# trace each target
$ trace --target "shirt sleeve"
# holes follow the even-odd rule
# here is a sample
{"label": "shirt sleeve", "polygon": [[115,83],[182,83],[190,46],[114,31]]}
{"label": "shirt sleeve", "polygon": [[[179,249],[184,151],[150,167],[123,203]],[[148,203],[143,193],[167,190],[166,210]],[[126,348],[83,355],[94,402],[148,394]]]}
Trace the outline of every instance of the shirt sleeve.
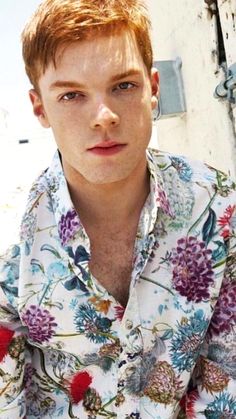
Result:
{"label": "shirt sleeve", "polygon": [[26,340],[24,334],[24,330],[20,322],[17,309],[18,303],[18,286],[19,272],[20,250],[20,246],[14,246],[8,250],[7,254],[0,258],[0,415],[1,419],[16,419],[25,417],[24,386],[24,373],[27,355],[26,346]]}
{"label": "shirt sleeve", "polygon": [[220,292],[208,330],[201,354],[193,374],[193,378],[186,395],[182,401],[182,406],[187,418],[191,419],[198,418],[218,418],[223,417],[232,418],[236,418],[236,236],[233,234],[226,263],[225,273]]}

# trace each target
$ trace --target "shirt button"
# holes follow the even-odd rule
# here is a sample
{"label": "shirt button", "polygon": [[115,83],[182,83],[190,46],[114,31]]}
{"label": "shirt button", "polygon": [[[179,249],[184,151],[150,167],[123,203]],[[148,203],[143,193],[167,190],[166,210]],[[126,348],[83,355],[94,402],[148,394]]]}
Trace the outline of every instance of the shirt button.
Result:
{"label": "shirt button", "polygon": [[125,325],[126,329],[131,330],[133,327],[133,322],[132,321],[127,319],[125,323]]}

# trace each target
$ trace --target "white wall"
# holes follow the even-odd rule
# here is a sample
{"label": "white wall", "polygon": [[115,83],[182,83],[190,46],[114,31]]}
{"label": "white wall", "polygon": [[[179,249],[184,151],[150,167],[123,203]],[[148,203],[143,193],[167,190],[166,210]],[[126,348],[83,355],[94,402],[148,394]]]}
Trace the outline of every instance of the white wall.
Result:
{"label": "white wall", "polygon": [[[187,111],[186,116],[158,121],[157,126],[158,148],[162,150],[166,150],[203,160],[210,164],[236,176],[236,142],[233,122],[229,115],[231,108],[228,103],[220,102],[212,96],[217,85],[224,77],[223,70],[218,67],[216,23],[215,17],[210,14],[204,0],[180,0],[176,2],[172,0],[147,0],[147,4],[152,17],[153,29],[154,60],[174,60],[179,56],[183,60],[182,72],[186,99]],[[150,144],[157,147],[154,135]]]}

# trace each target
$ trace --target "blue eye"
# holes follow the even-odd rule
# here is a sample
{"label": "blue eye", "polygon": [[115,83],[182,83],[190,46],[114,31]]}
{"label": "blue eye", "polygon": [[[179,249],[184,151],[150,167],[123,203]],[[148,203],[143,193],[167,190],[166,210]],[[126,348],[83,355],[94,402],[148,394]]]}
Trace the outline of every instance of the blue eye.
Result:
{"label": "blue eye", "polygon": [[119,84],[118,87],[120,90],[127,90],[134,87],[135,85],[133,83],[129,82],[123,82]]}
{"label": "blue eye", "polygon": [[84,96],[81,93],[77,92],[70,92],[66,93],[65,95],[63,95],[61,99],[65,101],[71,101]]}

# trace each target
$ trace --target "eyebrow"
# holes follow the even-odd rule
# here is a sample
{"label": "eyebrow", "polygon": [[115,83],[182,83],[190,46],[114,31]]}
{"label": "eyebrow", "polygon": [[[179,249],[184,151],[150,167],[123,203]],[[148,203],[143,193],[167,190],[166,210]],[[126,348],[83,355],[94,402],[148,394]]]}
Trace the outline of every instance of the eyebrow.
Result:
{"label": "eyebrow", "polygon": [[56,89],[57,88],[84,88],[85,86],[75,81],[59,80],[57,80],[50,85],[49,89],[52,90]]}
{"label": "eyebrow", "polygon": [[[52,90],[59,88],[78,88],[82,89],[86,86],[78,82],[71,80],[72,81],[66,80],[57,80],[50,85],[49,89]],[[133,76],[137,76],[141,74],[141,71],[137,69],[131,69],[126,71],[115,75],[111,77],[110,82],[114,82],[125,78]]]}

